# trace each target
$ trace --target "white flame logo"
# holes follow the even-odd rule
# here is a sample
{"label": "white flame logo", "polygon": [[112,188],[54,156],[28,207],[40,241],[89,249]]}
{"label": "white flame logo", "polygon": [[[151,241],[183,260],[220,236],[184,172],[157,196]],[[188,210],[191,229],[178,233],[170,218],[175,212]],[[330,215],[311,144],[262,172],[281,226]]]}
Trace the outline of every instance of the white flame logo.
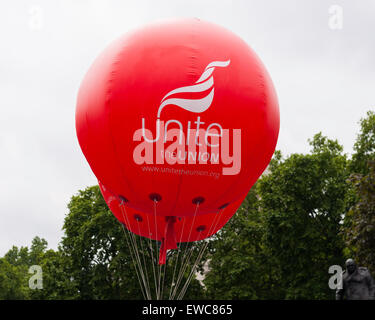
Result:
{"label": "white flame logo", "polygon": [[[157,118],[160,118],[160,115],[163,108],[168,105],[176,105],[190,112],[199,113],[203,112],[209,108],[213,100],[214,92],[214,87],[213,89],[214,82],[212,74],[216,66],[217,67],[225,67],[230,64],[230,60],[225,61],[214,61],[208,64],[201,76],[196,82],[196,84],[175,89],[166,94],[162,100],[158,110]],[[199,93],[205,91],[212,88],[208,95],[203,98],[199,99],[167,98],[174,94],[179,93]]]}

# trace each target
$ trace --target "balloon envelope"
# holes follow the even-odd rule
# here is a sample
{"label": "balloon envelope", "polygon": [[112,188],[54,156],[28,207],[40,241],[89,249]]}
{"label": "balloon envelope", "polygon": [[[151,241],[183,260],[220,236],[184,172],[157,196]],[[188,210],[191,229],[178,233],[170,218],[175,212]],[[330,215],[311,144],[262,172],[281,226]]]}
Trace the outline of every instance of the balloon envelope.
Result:
{"label": "balloon envelope", "polygon": [[[78,96],[76,114],[76,127],[78,139],[83,152],[97,178],[110,189],[117,201],[125,201],[127,210],[135,215],[141,212],[154,216],[156,203],[161,226],[166,217],[190,217],[202,215],[202,219],[211,219],[219,209],[229,205],[236,207],[267,166],[276,146],[279,129],[279,109],[273,84],[262,62],[245,42],[233,33],[219,26],[196,19],[182,19],[150,25],[127,34],[111,44],[95,61],[82,82]],[[207,237],[207,230],[200,233],[194,232],[194,238]],[[133,232],[137,232],[136,227],[129,225]],[[181,223],[177,220],[176,231]]]}

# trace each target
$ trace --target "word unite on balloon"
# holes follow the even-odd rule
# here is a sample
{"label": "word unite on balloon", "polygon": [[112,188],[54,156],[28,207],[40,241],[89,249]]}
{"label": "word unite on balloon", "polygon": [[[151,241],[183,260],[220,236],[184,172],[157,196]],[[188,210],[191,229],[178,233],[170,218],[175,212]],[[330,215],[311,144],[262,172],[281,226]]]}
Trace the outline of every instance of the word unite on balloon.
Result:
{"label": "word unite on balloon", "polygon": [[[142,117],[142,128],[135,131],[133,137],[133,141],[141,141],[134,149],[133,154],[134,162],[139,165],[146,164],[162,164],[167,163],[171,165],[176,164],[221,164],[227,166],[222,168],[222,175],[235,175],[239,173],[241,169],[241,129],[232,129],[232,135],[229,129],[223,129],[221,125],[217,123],[211,123],[205,129],[200,126],[206,123],[202,122],[198,115],[195,128],[191,129],[191,121],[188,120],[185,133],[183,123],[175,119],[169,120],[165,123],[159,119],[156,120],[156,136],[154,140],[151,130],[145,128],[145,119]],[[176,124],[179,128],[168,128],[172,124]]]}

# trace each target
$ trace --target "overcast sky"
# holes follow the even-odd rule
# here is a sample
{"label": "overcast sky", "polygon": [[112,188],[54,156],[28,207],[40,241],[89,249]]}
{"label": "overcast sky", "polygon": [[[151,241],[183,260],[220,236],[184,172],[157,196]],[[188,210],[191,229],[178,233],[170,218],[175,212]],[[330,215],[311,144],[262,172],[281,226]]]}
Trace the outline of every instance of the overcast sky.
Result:
{"label": "overcast sky", "polygon": [[62,233],[61,229],[70,197],[78,190],[97,183],[80,149],[76,138],[74,122],[76,96],[81,80],[92,62],[108,43],[127,31],[153,21],[174,17],[196,17],[219,24],[231,30],[244,39],[258,54],[266,66],[274,82],[279,99],[281,116],[281,129],[277,148],[285,154],[310,151],[307,140],[319,131],[342,144],[349,155],[358,130],[358,122],[368,110],[375,110],[375,1],[283,0],[231,1],[227,0],[149,1],[38,0],[32,1],[20,1],[2,0],[0,4],[0,250],[0,257],[13,245],[29,246],[34,236],[44,237],[52,248],[56,248]]}

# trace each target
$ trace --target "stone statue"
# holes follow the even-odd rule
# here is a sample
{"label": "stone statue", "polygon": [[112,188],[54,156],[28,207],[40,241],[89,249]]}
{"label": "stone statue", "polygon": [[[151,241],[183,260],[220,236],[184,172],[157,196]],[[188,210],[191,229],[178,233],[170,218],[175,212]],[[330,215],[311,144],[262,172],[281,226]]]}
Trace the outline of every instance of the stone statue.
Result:
{"label": "stone statue", "polygon": [[375,282],[367,268],[363,267],[358,267],[353,259],[349,259],[345,262],[346,270],[342,274],[342,288],[336,290],[336,300],[375,300]]}

